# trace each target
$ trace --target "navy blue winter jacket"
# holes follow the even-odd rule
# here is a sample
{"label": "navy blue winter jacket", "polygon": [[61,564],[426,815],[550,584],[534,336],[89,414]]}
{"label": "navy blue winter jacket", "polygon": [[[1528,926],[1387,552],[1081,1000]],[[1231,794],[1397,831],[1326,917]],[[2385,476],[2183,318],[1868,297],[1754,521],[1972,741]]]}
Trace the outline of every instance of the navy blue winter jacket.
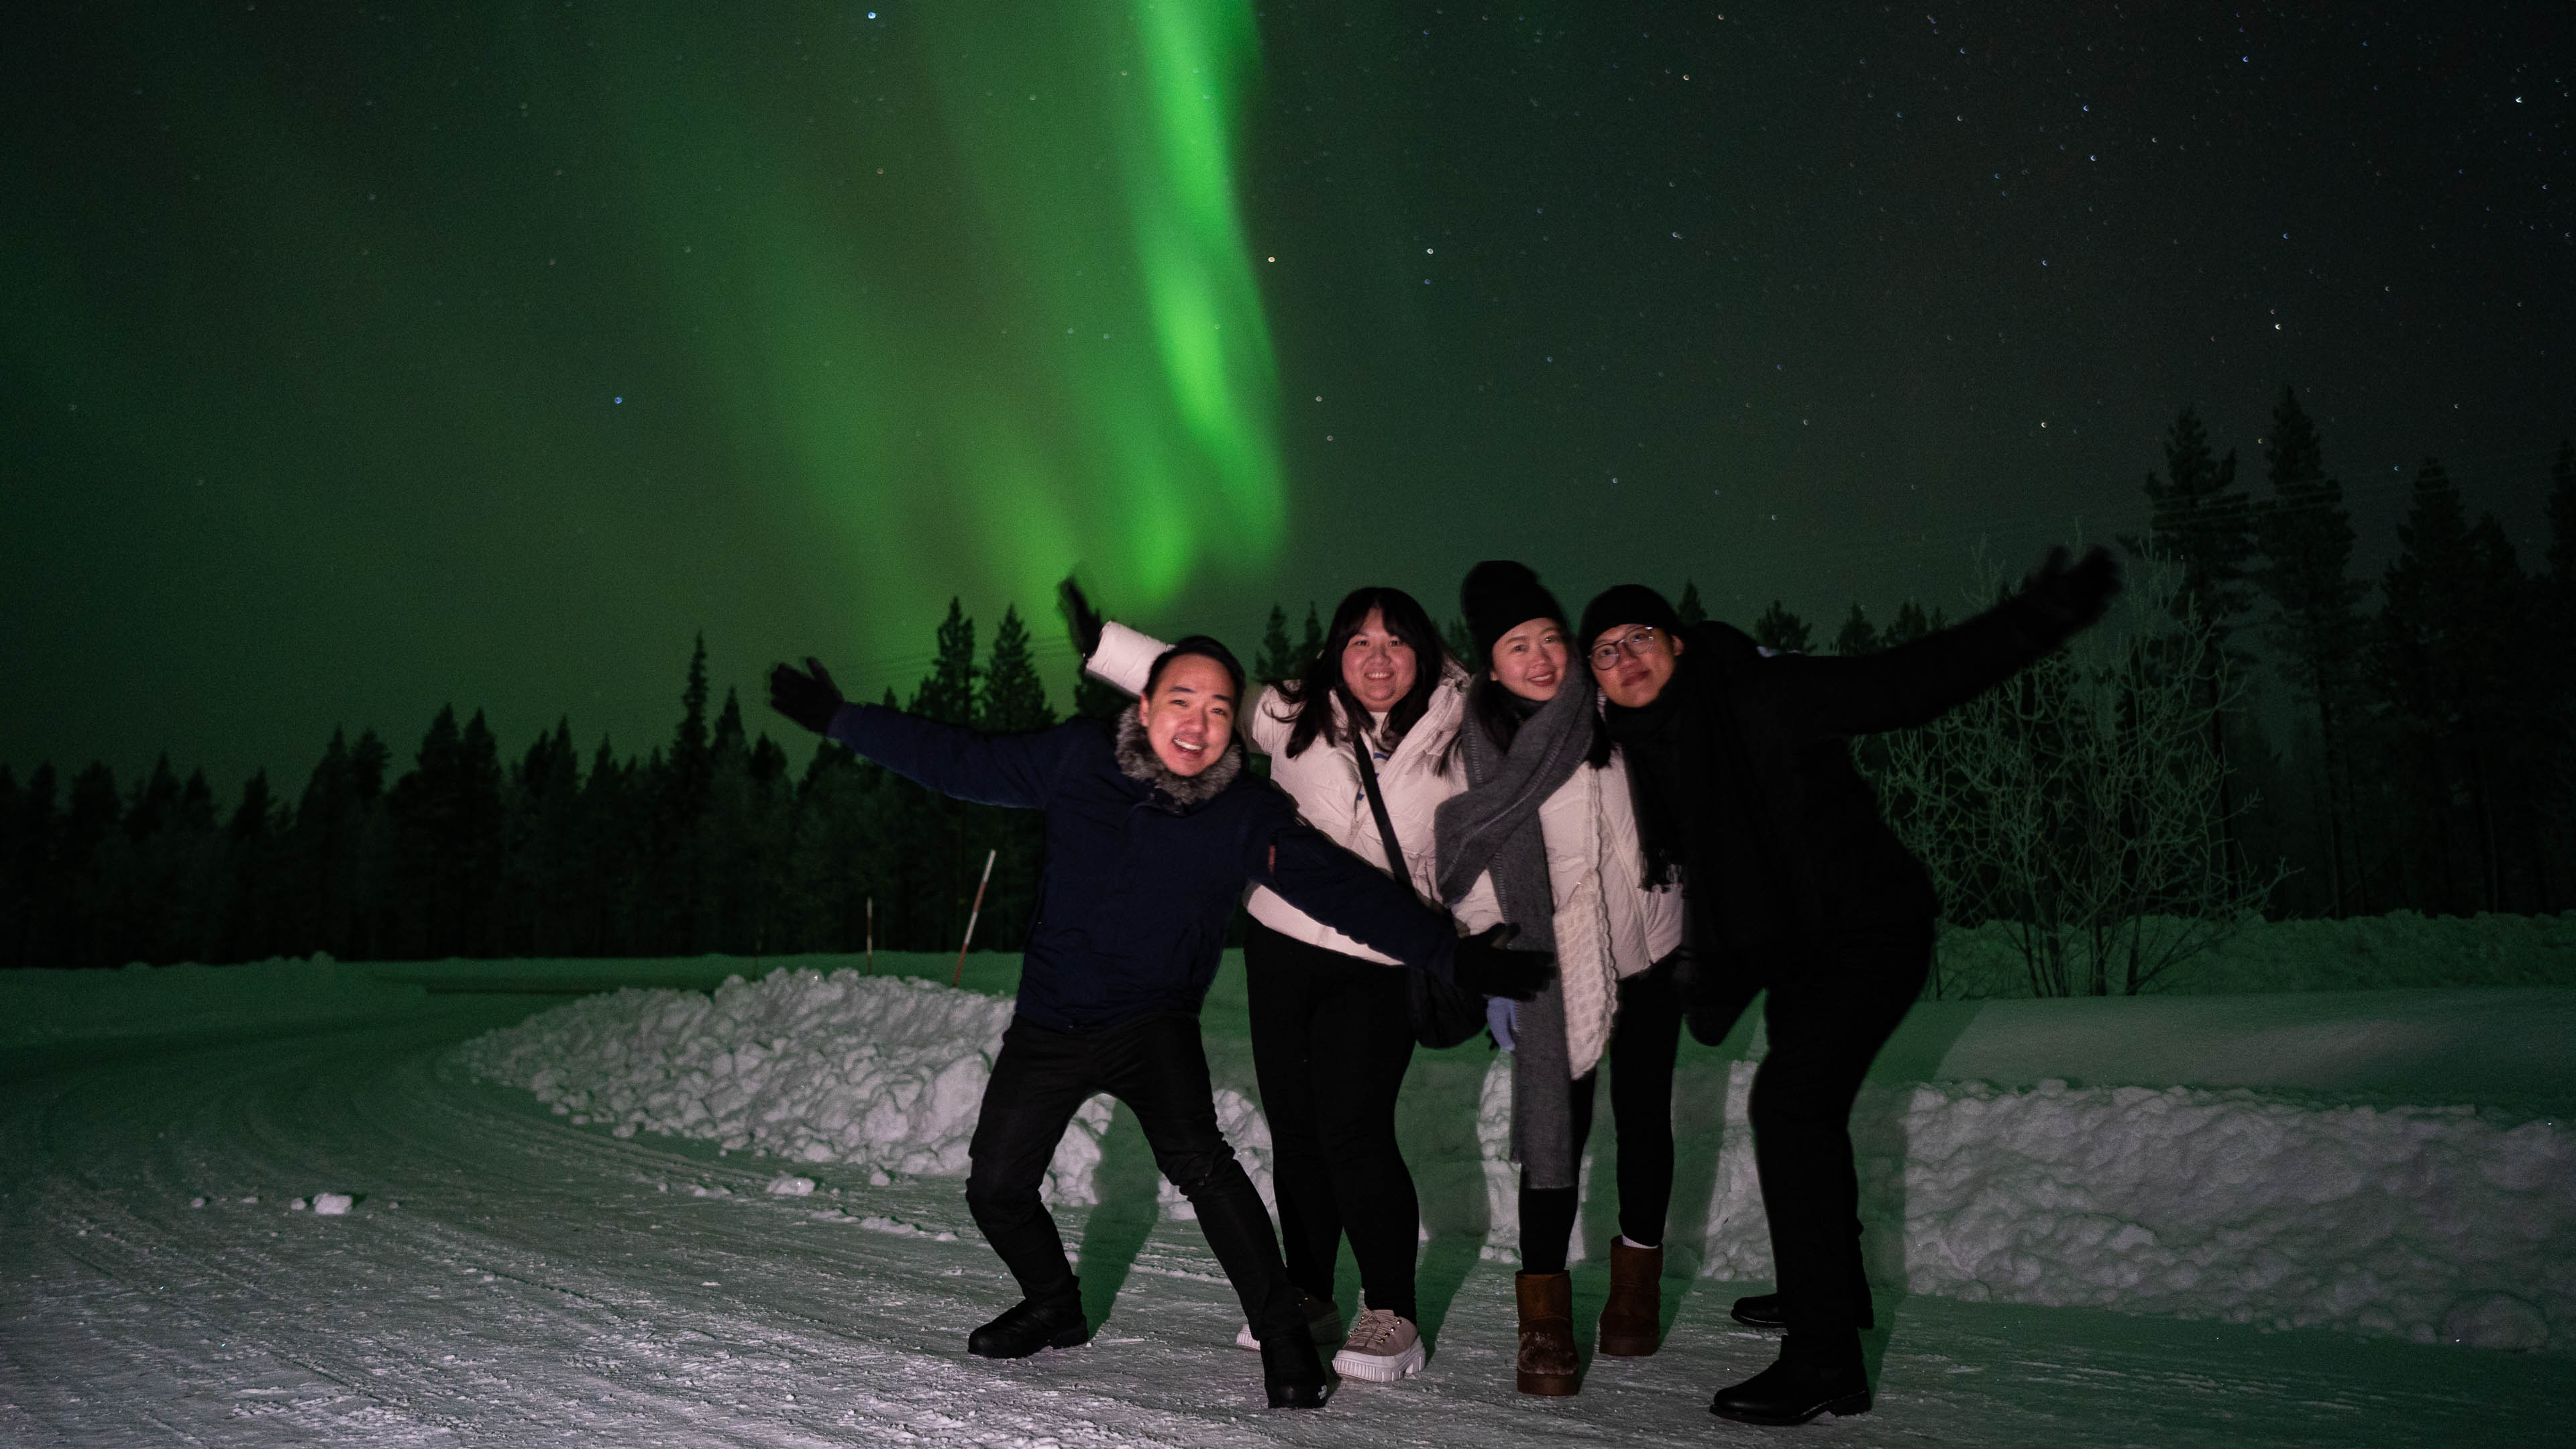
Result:
{"label": "navy blue winter jacket", "polygon": [[[1270,782],[1242,769],[1240,739],[1229,742],[1227,757],[1195,781],[1176,781],[1160,768],[1131,713],[1118,724],[1085,718],[1029,735],[991,735],[878,706],[849,703],[832,720],[828,737],[932,790],[978,803],[1046,812],[1046,866],[1024,955],[1016,1012],[1041,1027],[1083,1033],[1155,1011],[1198,1011],[1215,971],[1231,914],[1249,885],[1267,885],[1303,912],[1406,964],[1448,980],[1458,941],[1448,919],[1419,902],[1408,889],[1297,819],[1294,802]],[[1174,798],[1172,783],[1194,798]]]}

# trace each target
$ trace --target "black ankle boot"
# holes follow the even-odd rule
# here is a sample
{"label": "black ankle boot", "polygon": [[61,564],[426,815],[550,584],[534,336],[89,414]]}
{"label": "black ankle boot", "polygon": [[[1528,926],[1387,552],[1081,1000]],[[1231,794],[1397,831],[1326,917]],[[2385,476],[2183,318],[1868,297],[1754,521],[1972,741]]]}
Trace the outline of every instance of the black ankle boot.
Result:
{"label": "black ankle boot", "polygon": [[1045,1349],[1071,1347],[1086,1342],[1090,1336],[1077,1287],[1044,1299],[1026,1299],[971,1333],[967,1349],[972,1355],[1003,1359],[1025,1357]]}
{"label": "black ankle boot", "polygon": [[1283,1329],[1265,1334],[1260,1345],[1268,1401],[1271,1408],[1321,1409],[1326,1401],[1327,1381],[1325,1371],[1310,1334],[1301,1325],[1295,1329]]}
{"label": "black ankle boot", "polygon": [[1873,1402],[1866,1371],[1856,1359],[1826,1367],[1784,1354],[1783,1358],[1754,1378],[1718,1392],[1711,1405],[1711,1413],[1724,1419],[1760,1425],[1798,1425],[1825,1413],[1841,1416],[1869,1412]]}

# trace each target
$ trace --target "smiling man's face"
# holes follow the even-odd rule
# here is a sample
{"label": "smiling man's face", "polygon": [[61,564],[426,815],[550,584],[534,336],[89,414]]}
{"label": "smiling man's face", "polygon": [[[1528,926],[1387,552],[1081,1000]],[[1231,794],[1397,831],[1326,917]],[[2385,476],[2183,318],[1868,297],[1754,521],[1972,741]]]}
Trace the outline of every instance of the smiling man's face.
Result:
{"label": "smiling man's face", "polygon": [[1195,777],[1222,756],[1229,740],[1236,702],[1231,674],[1215,660],[1197,655],[1183,655],[1167,665],[1147,696],[1138,703],[1139,716],[1157,759],[1176,776]]}

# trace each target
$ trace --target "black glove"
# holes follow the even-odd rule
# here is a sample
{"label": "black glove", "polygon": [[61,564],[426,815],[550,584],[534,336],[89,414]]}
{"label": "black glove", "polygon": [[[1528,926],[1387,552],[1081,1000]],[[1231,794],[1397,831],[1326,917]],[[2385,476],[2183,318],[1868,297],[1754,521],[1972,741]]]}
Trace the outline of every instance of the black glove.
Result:
{"label": "black glove", "polygon": [[1472,994],[1526,1001],[1540,993],[1555,974],[1554,955],[1548,952],[1508,950],[1503,946],[1519,929],[1504,923],[1477,935],[1460,939],[1455,949],[1452,983],[1461,990]]}
{"label": "black glove", "polygon": [[1058,598],[1060,611],[1064,616],[1080,659],[1088,661],[1098,649],[1106,621],[1092,607],[1077,581],[1070,575],[1059,583]]}
{"label": "black glove", "polygon": [[826,668],[810,655],[806,661],[810,674],[785,664],[775,665],[770,676],[770,703],[776,711],[812,732],[823,734],[845,701]]}
{"label": "black glove", "polygon": [[2070,567],[2067,548],[2054,547],[2041,567],[2025,580],[2020,598],[2036,619],[2058,640],[2068,639],[2099,620],[2122,587],[2121,567],[2106,548],[2095,546]]}

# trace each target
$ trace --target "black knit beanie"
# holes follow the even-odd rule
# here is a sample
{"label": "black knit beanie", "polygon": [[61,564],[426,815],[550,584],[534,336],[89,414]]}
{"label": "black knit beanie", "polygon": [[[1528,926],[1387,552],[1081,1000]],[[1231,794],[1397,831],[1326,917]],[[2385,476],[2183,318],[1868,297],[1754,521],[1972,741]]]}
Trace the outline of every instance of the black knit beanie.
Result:
{"label": "black knit beanie", "polygon": [[1531,619],[1544,618],[1562,625],[1566,616],[1554,596],[1528,567],[1514,561],[1490,560],[1475,565],[1461,586],[1460,599],[1465,619],[1476,646],[1477,658],[1466,662],[1480,672],[1490,667],[1493,646],[1503,635]]}
{"label": "black knit beanie", "polygon": [[1586,657],[1605,631],[1623,625],[1648,625],[1674,634],[1681,628],[1681,619],[1671,604],[1659,592],[1644,585],[1624,584],[1612,587],[1594,598],[1585,609],[1574,651]]}

